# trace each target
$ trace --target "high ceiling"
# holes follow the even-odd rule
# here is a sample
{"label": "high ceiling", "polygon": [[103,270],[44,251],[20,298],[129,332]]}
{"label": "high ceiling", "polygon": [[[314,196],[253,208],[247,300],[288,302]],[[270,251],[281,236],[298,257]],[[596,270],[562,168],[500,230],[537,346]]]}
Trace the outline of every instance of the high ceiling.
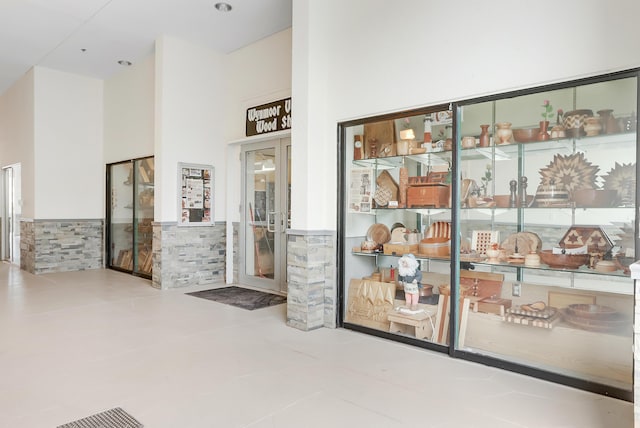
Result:
{"label": "high ceiling", "polygon": [[119,59],[134,63],[153,52],[154,42],[160,35],[174,36],[226,54],[291,26],[292,0],[226,0],[233,10],[223,13],[213,6],[220,0],[0,0],[0,95],[33,66],[37,65],[73,73],[104,79],[121,70],[123,66],[118,64]]}

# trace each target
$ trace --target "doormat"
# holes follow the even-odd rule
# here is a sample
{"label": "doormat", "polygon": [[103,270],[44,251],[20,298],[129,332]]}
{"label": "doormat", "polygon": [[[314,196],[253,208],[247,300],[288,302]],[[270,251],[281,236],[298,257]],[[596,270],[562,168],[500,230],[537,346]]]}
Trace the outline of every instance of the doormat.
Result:
{"label": "doormat", "polygon": [[58,426],[57,428],[141,428],[143,425],[122,409],[118,407],[75,421]]}
{"label": "doormat", "polygon": [[286,302],[286,297],[270,293],[233,286],[195,292],[185,293],[189,295],[230,305],[249,310],[259,309],[284,303]]}

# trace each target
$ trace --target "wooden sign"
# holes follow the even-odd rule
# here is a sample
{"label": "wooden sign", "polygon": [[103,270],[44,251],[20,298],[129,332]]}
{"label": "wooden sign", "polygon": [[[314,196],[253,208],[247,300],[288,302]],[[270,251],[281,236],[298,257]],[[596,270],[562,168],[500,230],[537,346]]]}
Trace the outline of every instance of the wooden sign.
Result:
{"label": "wooden sign", "polygon": [[287,98],[281,100],[247,109],[246,120],[246,136],[250,136],[259,135],[289,129],[291,128],[291,98]]}

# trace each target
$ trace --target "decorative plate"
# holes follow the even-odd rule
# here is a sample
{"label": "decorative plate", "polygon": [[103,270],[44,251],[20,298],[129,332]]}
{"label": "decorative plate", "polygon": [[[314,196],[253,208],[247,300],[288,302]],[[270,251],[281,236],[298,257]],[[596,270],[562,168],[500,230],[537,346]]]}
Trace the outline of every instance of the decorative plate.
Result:
{"label": "decorative plate", "polygon": [[600,168],[593,165],[585,159],[584,153],[576,153],[574,154],[565,156],[558,154],[554,155],[553,161],[546,167],[540,170],[541,180],[543,185],[550,185],[552,178],[556,184],[560,184],[570,193],[577,189],[587,188],[591,189],[596,187],[596,175]]}
{"label": "decorative plate", "polygon": [[381,245],[389,242],[391,238],[391,234],[387,226],[381,223],[377,223],[368,228],[367,235],[367,240],[376,242],[377,244]]}
{"label": "decorative plate", "polygon": [[540,250],[542,245],[541,239],[536,233],[530,232],[518,232],[510,235],[502,242],[501,246],[505,251],[507,256],[512,256],[515,252],[523,256],[531,252],[536,252]]}
{"label": "decorative plate", "polygon": [[620,164],[616,162],[615,165],[608,174],[603,176],[604,181],[603,188],[608,189],[616,190],[619,202],[624,206],[633,206],[635,199],[635,193],[634,195],[636,185],[635,172],[636,167],[635,163],[625,164]]}

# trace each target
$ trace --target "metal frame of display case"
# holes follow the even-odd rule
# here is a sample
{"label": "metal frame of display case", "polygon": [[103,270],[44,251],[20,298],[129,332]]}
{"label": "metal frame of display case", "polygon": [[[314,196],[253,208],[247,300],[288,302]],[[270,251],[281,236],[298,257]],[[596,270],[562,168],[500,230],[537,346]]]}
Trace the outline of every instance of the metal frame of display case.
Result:
{"label": "metal frame of display case", "polygon": [[[345,201],[345,193],[348,186],[346,151],[350,149],[346,137],[346,128],[371,122],[402,118],[447,109],[448,105],[437,105],[418,109],[342,122],[338,124],[338,195],[337,259],[338,289],[338,325],[345,328],[404,343],[449,354],[452,358],[459,358],[519,373],[537,378],[628,401],[633,401],[633,389],[621,388],[531,366],[526,364],[462,349],[458,349],[459,287],[451,287],[450,303],[451,315],[449,321],[448,344],[444,345],[395,334],[347,322],[344,318],[346,308],[345,291],[347,287],[345,275],[345,258],[347,249],[345,240],[347,211]],[[468,105],[495,101],[522,96],[627,78],[636,78],[636,115],[640,110],[640,69],[632,69],[546,85],[538,86],[514,91],[459,101],[451,104],[454,115],[453,120],[452,173],[454,178],[451,183],[451,261],[450,278],[451,284],[460,284],[460,222],[461,218],[460,189],[460,170],[461,158],[460,141],[461,125],[459,120],[461,108]],[[635,246],[636,252],[640,251],[640,239],[638,235],[640,217],[636,212],[634,223]],[[640,151],[636,149],[635,170],[636,177],[640,176]],[[636,201],[635,206],[637,212],[640,190],[636,185],[635,194]],[[639,141],[640,131],[636,126],[636,145]],[[522,274],[522,269],[518,269],[517,275]]]}
{"label": "metal frame of display case", "polygon": [[[139,256],[136,247],[139,243],[137,238],[138,232],[137,216],[136,212],[142,208],[139,207],[140,201],[135,199],[138,195],[137,188],[140,180],[136,177],[140,174],[135,170],[137,163],[147,160],[154,160],[154,156],[145,156],[138,158],[132,159],[106,164],[106,193],[105,191],[106,201],[105,240],[105,267],[111,269],[148,279],[152,278],[151,272],[148,274],[139,270]],[[112,213],[112,200],[111,187],[113,183],[113,179],[110,168],[117,165],[124,165],[126,164],[131,165],[131,171],[130,181],[132,195],[131,218],[132,223],[131,236],[132,242],[131,251],[132,263],[133,269],[128,269],[112,264],[112,249],[111,247],[113,236],[111,229]],[[152,257],[151,252],[147,257]]]}

